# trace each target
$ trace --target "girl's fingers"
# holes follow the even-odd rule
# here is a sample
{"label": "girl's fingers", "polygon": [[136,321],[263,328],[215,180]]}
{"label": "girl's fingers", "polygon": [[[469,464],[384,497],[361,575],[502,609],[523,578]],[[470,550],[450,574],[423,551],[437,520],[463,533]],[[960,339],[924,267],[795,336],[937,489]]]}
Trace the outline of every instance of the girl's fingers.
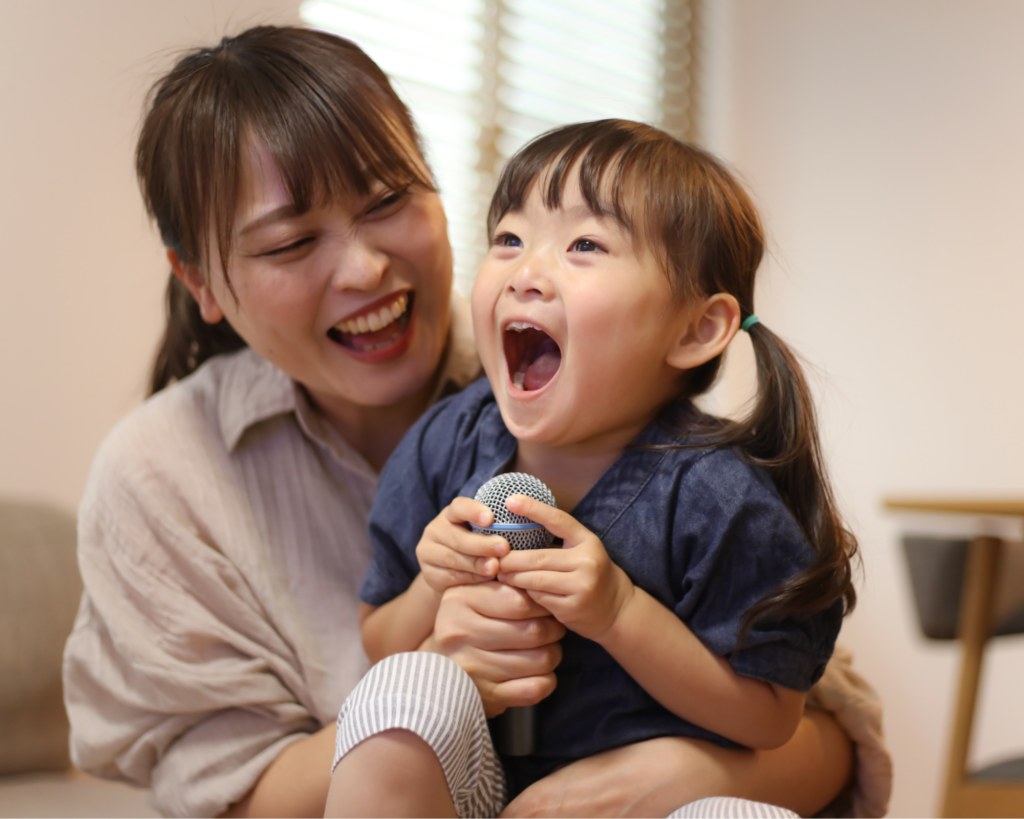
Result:
{"label": "girl's fingers", "polygon": [[553,595],[560,596],[568,595],[577,591],[578,582],[569,573],[553,571],[527,571],[523,572],[501,572],[498,576],[498,580],[512,586],[532,592],[542,592]]}
{"label": "girl's fingers", "polygon": [[499,559],[493,554],[494,548],[486,550],[482,556],[467,555],[442,544],[434,542],[422,542],[417,550],[417,558],[424,570],[449,573],[471,573],[484,576],[488,579],[492,579],[500,568]]}
{"label": "girl's fingers", "polygon": [[533,521],[542,525],[555,536],[563,539],[567,546],[574,545],[589,534],[589,530],[567,513],[563,511],[527,496],[518,494],[509,496],[506,502],[506,506],[510,512],[526,517]]}
{"label": "girl's fingers", "polygon": [[443,573],[444,577],[444,586],[467,585],[493,581],[493,574],[490,575],[472,570],[465,571],[459,570],[433,568],[432,571]]}
{"label": "girl's fingers", "polygon": [[564,550],[557,548],[548,549],[522,550],[512,550],[500,558],[502,572],[552,571],[561,572],[572,572],[580,566],[579,556],[571,550]]}
{"label": "girl's fingers", "polygon": [[493,521],[493,514],[487,506],[473,499],[466,497],[456,497],[445,509],[443,514],[451,522],[457,524],[472,523],[482,527],[489,526]]}

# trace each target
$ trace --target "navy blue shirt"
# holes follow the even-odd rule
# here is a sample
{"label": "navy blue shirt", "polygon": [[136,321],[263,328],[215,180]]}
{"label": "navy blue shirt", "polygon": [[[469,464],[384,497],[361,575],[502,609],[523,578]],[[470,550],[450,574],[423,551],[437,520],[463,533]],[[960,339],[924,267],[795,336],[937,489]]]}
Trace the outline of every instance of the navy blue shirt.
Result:
{"label": "navy blue shirt", "polygon": [[[674,612],[714,654],[725,657],[737,673],[805,692],[822,676],[843,619],[841,601],[816,616],[756,624],[746,636],[742,650],[735,650],[742,615],[761,597],[804,569],[813,558],[812,550],[766,473],[744,461],[730,448],[649,448],[682,443],[679,435],[657,421],[642,432],[570,513],[600,538],[611,558],[634,582]],[[484,378],[428,411],[407,434],[383,470],[369,525],[375,557],[359,591],[362,601],[378,607],[405,591],[419,572],[415,549],[427,524],[457,496],[473,497],[483,483],[513,465],[518,443],[504,425],[488,382]],[[537,751],[532,757],[504,759],[512,796],[561,765],[624,744],[667,735],[705,739],[730,748],[739,745],[678,717],[659,704],[598,644],[569,631],[563,640],[563,659],[556,671],[558,683],[554,693],[540,704]]]}

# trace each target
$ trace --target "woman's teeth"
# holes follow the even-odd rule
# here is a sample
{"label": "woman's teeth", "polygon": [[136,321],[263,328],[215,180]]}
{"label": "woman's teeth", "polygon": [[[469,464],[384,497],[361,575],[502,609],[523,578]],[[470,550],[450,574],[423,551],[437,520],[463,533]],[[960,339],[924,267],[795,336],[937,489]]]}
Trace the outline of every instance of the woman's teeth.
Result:
{"label": "woman's teeth", "polygon": [[385,306],[376,311],[342,322],[335,326],[337,330],[343,333],[353,334],[375,332],[380,330],[397,320],[404,314],[408,306],[408,296],[404,294],[389,306]]}

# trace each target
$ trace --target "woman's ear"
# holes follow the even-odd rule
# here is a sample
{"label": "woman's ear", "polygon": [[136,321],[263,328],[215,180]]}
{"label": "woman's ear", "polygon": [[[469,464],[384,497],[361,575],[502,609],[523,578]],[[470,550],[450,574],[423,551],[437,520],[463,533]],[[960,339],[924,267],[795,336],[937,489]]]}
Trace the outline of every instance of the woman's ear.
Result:
{"label": "woman's ear", "polygon": [[199,306],[201,316],[206,323],[215,324],[222,320],[224,315],[208,283],[197,265],[184,263],[173,249],[167,249],[167,257],[170,263],[174,274],[187,288]]}
{"label": "woman's ear", "polygon": [[724,293],[718,293],[706,299],[692,314],[683,334],[679,337],[665,360],[669,365],[681,370],[693,369],[723,353],[738,331],[740,323],[740,310],[738,302],[734,296]]}

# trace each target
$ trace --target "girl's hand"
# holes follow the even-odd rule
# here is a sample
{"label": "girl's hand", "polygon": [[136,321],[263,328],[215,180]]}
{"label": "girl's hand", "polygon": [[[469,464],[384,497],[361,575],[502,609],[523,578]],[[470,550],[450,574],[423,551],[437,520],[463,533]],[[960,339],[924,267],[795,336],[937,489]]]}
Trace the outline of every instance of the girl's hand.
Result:
{"label": "girl's hand", "polygon": [[508,542],[499,537],[474,533],[465,525],[470,522],[486,527],[493,522],[493,513],[484,505],[470,498],[458,497],[426,527],[415,551],[425,582],[438,593],[452,586],[474,584],[493,580],[499,569],[499,558],[509,552]]}
{"label": "girl's hand", "polygon": [[527,590],[530,596],[569,629],[589,639],[600,641],[601,636],[610,629],[633,596],[634,586],[626,573],[610,559],[601,541],[591,532],[567,513],[523,495],[511,495],[506,502],[509,510],[545,526],[552,534],[563,539],[563,548],[513,551],[501,558],[498,579],[510,585]]}

